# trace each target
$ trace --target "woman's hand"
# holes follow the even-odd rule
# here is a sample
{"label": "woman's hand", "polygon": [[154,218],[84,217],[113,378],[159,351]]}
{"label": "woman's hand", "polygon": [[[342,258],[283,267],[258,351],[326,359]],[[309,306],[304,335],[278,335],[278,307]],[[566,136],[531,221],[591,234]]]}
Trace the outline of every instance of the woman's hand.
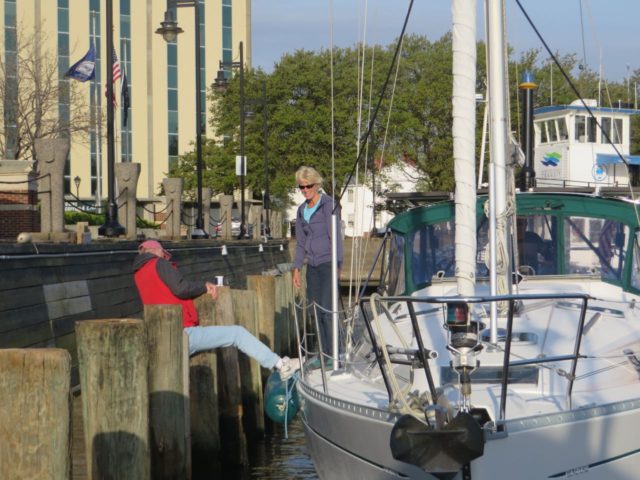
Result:
{"label": "woman's hand", "polygon": [[216,285],[210,282],[206,282],[206,286],[207,292],[214,301],[217,300],[218,296],[218,292],[217,287]]}
{"label": "woman's hand", "polygon": [[294,269],[293,272],[293,284],[295,288],[295,289],[299,289],[301,285],[300,278],[300,273],[299,269]]}

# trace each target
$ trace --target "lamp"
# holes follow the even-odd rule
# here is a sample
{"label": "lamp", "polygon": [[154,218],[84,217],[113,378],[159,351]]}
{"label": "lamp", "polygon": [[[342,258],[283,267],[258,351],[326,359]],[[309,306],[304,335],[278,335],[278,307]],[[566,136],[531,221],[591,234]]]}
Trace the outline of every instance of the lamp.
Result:
{"label": "lamp", "polygon": [[219,62],[219,70],[213,86],[219,91],[223,91],[228,85],[224,72],[223,67],[239,68],[240,80],[240,90],[239,94],[240,106],[240,176],[241,198],[241,221],[239,235],[240,239],[245,238],[247,234],[247,230],[245,220],[245,171],[244,138],[244,124],[245,120],[244,101],[244,70],[243,41],[239,42],[239,62]]}
{"label": "lamp", "polygon": [[[114,128],[114,106],[112,100],[107,100],[107,151],[108,183],[108,194],[107,209],[105,215],[105,223],[97,229],[99,235],[110,237],[117,237],[125,233],[125,228],[118,223],[118,209],[115,200],[115,153],[114,149],[115,141],[114,137],[115,133]],[[106,0],[106,44],[108,52],[114,52],[113,41],[113,0]],[[113,99],[113,69],[110,67],[106,69],[106,94],[108,99]]]}
{"label": "lamp", "polygon": [[200,31],[199,8],[197,0],[167,0],[167,9],[160,27],[155,32],[163,37],[166,42],[169,43],[176,41],[178,35],[183,32],[174,19],[170,8],[190,7],[194,7],[195,29],[195,67],[196,73],[195,77],[196,111],[196,149],[197,191],[197,210],[195,227],[191,234],[191,238],[208,238],[208,235],[204,229],[202,206],[202,174],[203,170],[202,149],[202,106],[200,97],[201,85]]}
{"label": "lamp", "polygon": [[81,178],[79,176],[75,176],[73,180],[76,188],[76,199],[79,199],[79,187],[81,182]]}

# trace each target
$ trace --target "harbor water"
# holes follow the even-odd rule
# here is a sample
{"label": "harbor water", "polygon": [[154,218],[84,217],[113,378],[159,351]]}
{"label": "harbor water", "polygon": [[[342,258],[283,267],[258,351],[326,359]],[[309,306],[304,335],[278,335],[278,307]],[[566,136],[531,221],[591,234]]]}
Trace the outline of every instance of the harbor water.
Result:
{"label": "harbor water", "polygon": [[287,435],[286,439],[284,426],[276,426],[276,431],[258,442],[252,456],[249,478],[253,480],[313,480],[318,479],[315,469],[307,449],[302,421],[297,415],[287,427]]}

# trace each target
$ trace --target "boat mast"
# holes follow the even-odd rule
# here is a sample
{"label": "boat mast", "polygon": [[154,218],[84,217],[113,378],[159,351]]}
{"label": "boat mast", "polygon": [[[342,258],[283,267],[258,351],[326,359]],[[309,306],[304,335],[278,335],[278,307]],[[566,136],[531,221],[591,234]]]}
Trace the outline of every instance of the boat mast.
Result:
{"label": "boat mast", "polygon": [[475,292],[476,254],[477,245],[476,238],[476,177],[475,173],[476,63],[476,0],[452,0],[452,8],[453,92],[452,101],[453,129],[452,127],[455,185],[455,242],[456,274],[458,294],[462,296],[473,296]]}
{"label": "boat mast", "polygon": [[[490,223],[490,282],[491,296],[508,293],[510,282],[510,274],[507,236],[508,226],[506,192],[507,176],[506,157],[508,137],[508,120],[506,85],[506,57],[504,45],[505,31],[503,22],[504,14],[504,0],[486,0],[488,67],[488,94],[490,122],[490,163],[489,167]],[[497,302],[491,302],[490,343],[497,343],[497,329],[498,307]]]}

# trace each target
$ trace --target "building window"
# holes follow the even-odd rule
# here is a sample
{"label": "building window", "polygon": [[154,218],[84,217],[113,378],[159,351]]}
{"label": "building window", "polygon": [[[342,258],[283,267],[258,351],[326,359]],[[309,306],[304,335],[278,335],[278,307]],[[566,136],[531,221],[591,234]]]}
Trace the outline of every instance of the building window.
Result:
{"label": "building window", "polygon": [[102,197],[99,182],[101,176],[100,165],[102,145],[102,133],[99,120],[102,113],[102,100],[104,93],[101,81],[101,26],[100,0],[90,0],[89,30],[90,36],[90,40],[94,45],[96,54],[95,71],[95,75],[90,87],[90,101],[92,116],[92,120],[94,127],[90,134],[90,139],[91,191],[91,195],[98,197]]}
{"label": "building window", "polygon": [[[4,19],[5,36],[4,34],[5,48],[6,75],[5,73],[6,91],[17,91],[17,41],[16,18],[16,0],[5,0],[4,5],[5,12]],[[5,141],[5,145],[4,158],[11,159],[15,158],[18,137],[16,105],[13,98],[9,96],[5,96],[3,100],[4,107]]]}
{"label": "building window", "polygon": [[[232,48],[233,50],[232,41],[232,0],[222,0],[222,58],[223,62],[232,62],[233,58]],[[231,76],[228,69],[226,72],[227,77]]]}
{"label": "building window", "polygon": [[178,134],[179,130],[178,119],[178,101],[179,97],[178,93],[177,58],[177,44],[174,40],[174,42],[167,44],[168,86],[168,99],[174,98],[176,100],[168,105],[168,160],[169,170],[178,164],[178,146],[179,138]]}
{"label": "building window", "polygon": [[[57,16],[58,22],[58,50],[57,54],[59,95],[58,93],[58,111],[59,121],[61,125],[68,125],[70,121],[70,88],[69,81],[64,76],[69,67],[69,15],[68,0],[58,0]],[[63,185],[65,194],[71,193],[70,159],[67,154],[64,170],[64,178]],[[60,130],[60,135],[65,135],[64,130]]]}

